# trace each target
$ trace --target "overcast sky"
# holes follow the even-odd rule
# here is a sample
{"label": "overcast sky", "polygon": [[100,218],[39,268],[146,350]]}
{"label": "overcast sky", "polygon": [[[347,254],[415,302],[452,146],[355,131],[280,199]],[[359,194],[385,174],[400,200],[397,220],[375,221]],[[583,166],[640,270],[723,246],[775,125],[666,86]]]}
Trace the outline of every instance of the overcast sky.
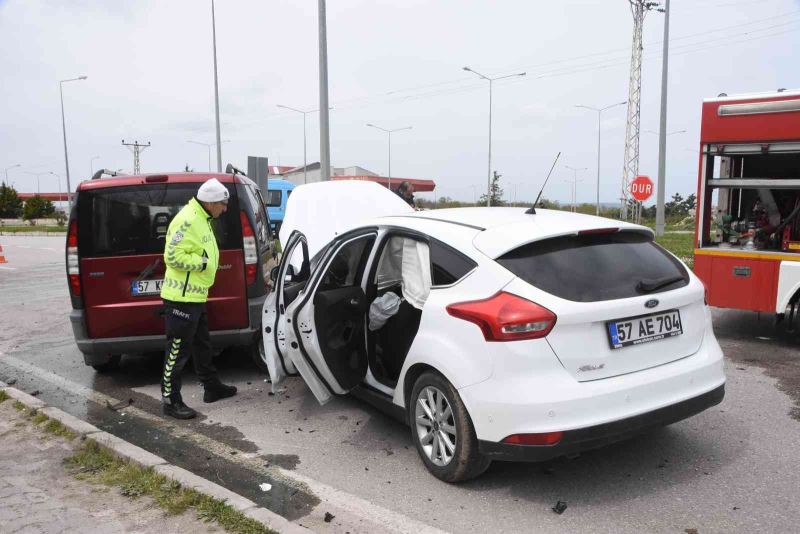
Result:
{"label": "overcast sky", "polygon": [[[527,77],[494,83],[493,163],[509,196],[532,200],[558,150],[563,155],[544,196],[569,201],[568,165],[581,168],[578,201],[593,202],[596,167],[596,115],[574,105],[600,107],[627,99],[632,20],[627,0],[327,0],[332,165],[359,165],[384,175],[387,171],[386,135],[364,125],[369,121],[385,128],[414,127],[393,135],[392,170],[395,176],[435,179],[438,194],[468,200],[486,188],[488,113],[488,84],[462,69],[465,64],[490,76],[526,71]],[[63,85],[72,184],[89,177],[90,166],[132,170],[132,157],[120,140],[150,141],[153,146],[142,153],[142,172],[208,168],[207,148],[186,141],[215,142],[210,0],[115,1],[0,0],[0,92],[0,169],[20,163],[8,176],[20,191],[35,191],[37,173],[52,171],[65,176],[57,80],[86,75],[89,79]],[[247,155],[268,156],[271,164],[302,165],[302,116],[276,108],[277,103],[310,110],[318,106],[317,2],[313,0],[217,0],[216,10],[222,129],[223,161],[245,168]],[[701,101],[716,95],[800,87],[800,0],[672,0],[668,130],[687,130],[669,137],[667,195],[695,190]],[[641,130],[658,130],[663,15],[653,12],[646,17]],[[612,202],[619,198],[625,132],[625,105],[604,113],[601,174],[601,201]],[[657,177],[657,136],[642,132],[640,172]],[[318,116],[308,115],[308,162],[319,160]],[[57,189],[55,176],[41,175],[41,191]]]}

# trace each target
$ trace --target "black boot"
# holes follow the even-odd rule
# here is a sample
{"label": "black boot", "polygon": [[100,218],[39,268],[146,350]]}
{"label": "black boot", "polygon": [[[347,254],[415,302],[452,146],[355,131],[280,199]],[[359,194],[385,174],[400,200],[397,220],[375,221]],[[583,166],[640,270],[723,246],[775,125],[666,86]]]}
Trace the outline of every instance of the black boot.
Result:
{"label": "black boot", "polygon": [[234,396],[237,392],[237,388],[234,386],[230,386],[223,384],[219,379],[215,379],[203,385],[205,390],[203,399],[205,403],[211,403],[216,401]]}
{"label": "black boot", "polygon": [[177,419],[191,419],[197,416],[197,412],[183,403],[182,399],[176,399],[174,400],[166,398],[162,403],[162,410],[165,415],[173,417]]}

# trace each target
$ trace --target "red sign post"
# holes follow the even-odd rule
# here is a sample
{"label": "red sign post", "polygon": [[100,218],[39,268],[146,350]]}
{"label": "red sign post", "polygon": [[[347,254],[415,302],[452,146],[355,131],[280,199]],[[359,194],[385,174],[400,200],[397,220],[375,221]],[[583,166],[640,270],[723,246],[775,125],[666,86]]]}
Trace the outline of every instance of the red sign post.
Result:
{"label": "red sign post", "polygon": [[643,202],[647,200],[652,196],[654,189],[654,184],[648,176],[642,175],[638,175],[630,184],[630,192],[634,199],[640,202]]}

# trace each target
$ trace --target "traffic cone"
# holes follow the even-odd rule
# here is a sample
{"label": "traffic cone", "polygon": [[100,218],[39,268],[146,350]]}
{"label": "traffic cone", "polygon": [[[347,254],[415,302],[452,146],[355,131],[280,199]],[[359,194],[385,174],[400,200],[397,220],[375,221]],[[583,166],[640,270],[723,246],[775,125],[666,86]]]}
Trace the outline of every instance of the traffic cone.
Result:
{"label": "traffic cone", "polygon": [[8,263],[3,254],[2,244],[1,246],[0,244],[0,264],[7,263]]}

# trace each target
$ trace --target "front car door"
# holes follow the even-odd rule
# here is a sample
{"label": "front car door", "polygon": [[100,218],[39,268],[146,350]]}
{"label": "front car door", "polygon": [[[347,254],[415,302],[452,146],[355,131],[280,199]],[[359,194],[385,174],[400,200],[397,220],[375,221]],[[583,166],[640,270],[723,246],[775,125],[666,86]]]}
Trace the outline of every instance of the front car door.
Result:
{"label": "front car door", "polygon": [[288,376],[297,376],[297,371],[288,353],[287,334],[287,308],[303,290],[310,276],[310,266],[307,243],[304,235],[296,231],[289,237],[279,265],[273,291],[268,294],[263,307],[263,323],[264,333],[263,337],[265,362],[268,368],[274,390]]}
{"label": "front car door", "polygon": [[366,274],[373,259],[377,230],[367,230],[342,236],[323,252],[323,256],[314,270],[306,289],[287,309],[289,353],[291,360],[319,402],[324,405],[335,395],[343,395],[362,382],[367,372],[368,364],[365,331],[368,305],[365,297]]}

